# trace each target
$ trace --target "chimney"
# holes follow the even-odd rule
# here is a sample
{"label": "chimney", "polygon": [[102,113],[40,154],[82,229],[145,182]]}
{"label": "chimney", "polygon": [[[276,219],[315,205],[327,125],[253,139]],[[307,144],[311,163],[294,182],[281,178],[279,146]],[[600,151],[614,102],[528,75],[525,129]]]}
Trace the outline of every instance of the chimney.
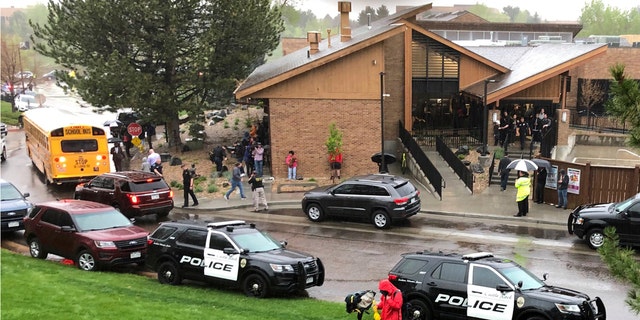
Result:
{"label": "chimney", "polygon": [[327,38],[328,42],[328,48],[331,48],[331,28],[327,28],[327,32],[328,36]]}
{"label": "chimney", "polygon": [[347,41],[351,39],[351,31],[349,17],[349,12],[351,12],[351,2],[347,1],[338,1],[338,7],[340,14],[340,24],[341,42]]}
{"label": "chimney", "polygon": [[310,54],[314,54],[318,52],[319,51],[318,46],[321,36],[320,32],[314,31],[308,31],[307,34],[307,40],[310,44],[310,48],[309,52]]}

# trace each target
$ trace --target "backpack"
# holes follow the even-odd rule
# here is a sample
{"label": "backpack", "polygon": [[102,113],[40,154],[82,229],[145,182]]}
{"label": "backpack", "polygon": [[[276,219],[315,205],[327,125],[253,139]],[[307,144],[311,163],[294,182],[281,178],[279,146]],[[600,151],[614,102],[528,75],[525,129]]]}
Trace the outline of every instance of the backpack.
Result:
{"label": "backpack", "polygon": [[358,312],[358,319],[361,319],[363,313],[371,307],[374,301],[375,292],[371,290],[364,290],[349,294],[345,297],[346,311],[347,313]]}

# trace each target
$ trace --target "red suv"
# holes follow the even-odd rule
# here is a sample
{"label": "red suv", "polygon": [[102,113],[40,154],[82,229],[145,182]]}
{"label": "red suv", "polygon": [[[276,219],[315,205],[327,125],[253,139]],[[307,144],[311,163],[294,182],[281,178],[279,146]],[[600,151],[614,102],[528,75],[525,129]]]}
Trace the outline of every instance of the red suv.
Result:
{"label": "red suv", "polygon": [[138,171],[125,171],[101,174],[88,182],[77,185],[74,194],[74,199],[93,201],[113,206],[129,218],[139,216],[150,214],[157,214],[158,218],[167,216],[174,206],[173,199],[173,191],[161,177],[153,173]]}
{"label": "red suv", "polygon": [[80,270],[93,271],[105,266],[135,263],[143,266],[146,257],[148,232],[140,227],[133,225],[130,220],[110,206],[88,201],[66,199],[38,204],[28,216],[24,218],[25,236],[31,256],[36,258],[45,259],[49,253],[73,260]]}

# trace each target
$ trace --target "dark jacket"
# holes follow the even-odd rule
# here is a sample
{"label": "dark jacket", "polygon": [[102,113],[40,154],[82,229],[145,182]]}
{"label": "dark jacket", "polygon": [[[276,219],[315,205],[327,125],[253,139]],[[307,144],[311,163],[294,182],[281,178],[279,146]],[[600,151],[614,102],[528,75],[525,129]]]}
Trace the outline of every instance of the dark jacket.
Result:
{"label": "dark jacket", "polygon": [[547,171],[545,167],[540,167],[538,170],[536,178],[536,184],[540,186],[544,186],[546,183]]}
{"label": "dark jacket", "polygon": [[564,190],[568,188],[569,178],[567,174],[565,172],[564,176],[559,176],[558,181],[558,190]]}
{"label": "dark jacket", "polygon": [[264,188],[263,179],[262,177],[256,177],[255,175],[251,175],[253,176],[248,180],[248,182],[251,186],[251,190],[253,191],[258,188]]}
{"label": "dark jacket", "polygon": [[381,320],[402,320],[402,314],[401,309],[403,304],[403,300],[401,291],[395,287],[388,279],[384,279],[379,282],[379,289],[381,293],[380,301],[377,306],[381,316]]}
{"label": "dark jacket", "polygon": [[505,168],[511,163],[511,159],[506,156],[505,156],[499,161],[498,171],[501,175],[504,174],[509,174],[510,170]]}

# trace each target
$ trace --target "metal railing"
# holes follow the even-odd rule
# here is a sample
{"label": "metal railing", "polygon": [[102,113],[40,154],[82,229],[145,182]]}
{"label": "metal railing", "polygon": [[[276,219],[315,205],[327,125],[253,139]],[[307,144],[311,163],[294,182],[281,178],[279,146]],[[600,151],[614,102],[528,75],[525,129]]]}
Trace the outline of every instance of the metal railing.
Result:
{"label": "metal railing", "polygon": [[464,183],[470,189],[473,194],[473,183],[474,179],[472,171],[459,159],[456,155],[445,143],[442,138],[436,136],[436,150]]}
{"label": "metal railing", "polygon": [[433,187],[435,192],[437,193],[440,199],[442,199],[442,195],[443,179],[440,173],[426,155],[418,143],[414,139],[409,132],[404,129],[403,123],[399,120],[399,135],[403,144],[409,151],[422,172],[423,172]]}

